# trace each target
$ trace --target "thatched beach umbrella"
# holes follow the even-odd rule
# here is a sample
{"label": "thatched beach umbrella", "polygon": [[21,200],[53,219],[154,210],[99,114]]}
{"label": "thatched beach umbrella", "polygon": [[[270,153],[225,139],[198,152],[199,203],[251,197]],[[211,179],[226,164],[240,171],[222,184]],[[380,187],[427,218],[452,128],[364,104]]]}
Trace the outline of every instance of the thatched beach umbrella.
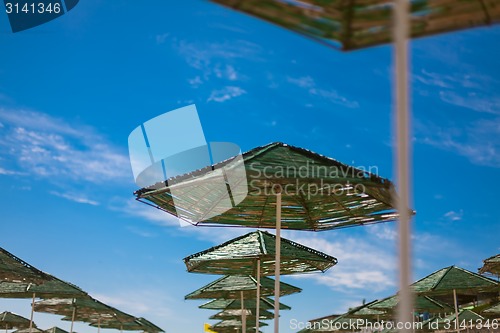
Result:
{"label": "thatched beach umbrella", "polygon": [[[227,319],[229,320],[224,320],[212,325],[212,330],[216,331],[217,333],[221,329],[225,330],[226,329],[240,330],[242,332],[252,331],[255,329],[256,325],[256,321],[254,320],[250,322],[249,321],[250,327],[246,328],[244,323],[241,321],[234,319]],[[268,324],[264,322],[260,322],[259,325],[261,327],[268,326]]]}
{"label": "thatched beach umbrella", "polygon": [[[217,319],[221,320],[228,319],[240,319],[242,316],[242,312],[245,312],[245,318],[256,318],[257,314],[256,310],[246,309],[243,310],[239,309],[238,310],[234,309],[227,309],[213,315],[208,318],[211,319]],[[265,320],[274,318],[274,314],[268,311],[259,311],[259,320]]]}
{"label": "thatched beach umbrella", "polygon": [[479,269],[479,273],[482,274],[488,273],[496,276],[500,278],[500,254],[491,257],[484,260],[483,262],[483,266]]}
{"label": "thatched beach umbrella", "polygon": [[11,312],[6,311],[1,313],[0,314],[0,328],[5,328],[6,333],[8,331],[7,330],[15,328],[19,329],[28,328],[30,327],[30,320],[19,315],[15,314]]}
{"label": "thatched beach umbrella", "polygon": [[70,333],[68,332],[67,331],[60,328],[56,326],[55,326],[53,327],[52,327],[48,329],[44,330],[44,333]]}
{"label": "thatched beach umbrella", "polygon": [[58,298],[48,299],[36,302],[34,306],[34,311],[54,314],[64,316],[63,320],[71,321],[70,333],[73,333],[73,325],[75,321],[80,321],[98,324],[98,331],[100,331],[100,324],[111,320],[132,321],[136,318],[123,312],[122,312],[97,300],[90,297],[75,299],[67,298]]}
{"label": "thatched beach umbrella", "polygon": [[[312,230],[318,231],[393,221],[397,216],[394,207],[394,187],[390,181],[368,171],[352,167],[322,155],[300,148],[277,142],[259,147],[240,155],[196,171],[170,179],[135,192],[138,200],[154,206],[192,224],[210,226],[239,226],[276,229],[275,255],[276,269],[275,273],[276,293],[275,297],[276,309],[275,331],[279,325],[279,285],[281,253],[280,238],[281,229]],[[214,182],[220,180],[221,175],[230,174],[243,164],[247,176],[233,179],[229,184],[231,192],[225,188],[223,194],[213,190]],[[249,193],[236,205],[225,206],[224,212],[218,204],[223,198],[227,200],[234,193],[245,193]],[[217,215],[211,211],[217,209]]]}
{"label": "thatched beach umbrella", "polygon": [[[199,306],[200,309],[224,310],[229,309],[240,309],[241,311],[242,305],[244,309],[256,309],[256,299],[246,299],[241,303],[241,299],[226,299],[220,298],[208,302]],[[267,310],[273,310],[274,306],[273,300],[262,296],[259,303],[260,309]],[[285,304],[279,303],[280,310],[291,310],[291,308]]]}
{"label": "thatched beach umbrella", "polygon": [[456,322],[459,323],[459,303],[464,302],[469,302],[476,299],[479,294],[487,294],[494,295],[498,293],[499,283],[493,280],[462,268],[454,266],[450,266],[439,270],[419,280],[411,285],[412,290],[419,295],[428,295],[434,298],[442,299],[446,301],[453,301],[455,309],[455,314]]}
{"label": "thatched beach umbrella", "polygon": [[[132,320],[120,320],[116,319],[112,320],[107,320],[100,324],[100,328],[109,329],[117,329],[121,331],[125,330],[126,331],[142,331],[148,333],[157,333],[164,332],[164,330],[144,318],[140,317]],[[89,325],[97,328],[98,324],[94,322]]]}
{"label": "thatched beach umbrella", "polygon": [[61,297],[70,297],[75,298],[88,297],[87,293],[76,286],[67,282],[61,280],[36,268],[2,248],[0,248],[0,298],[32,298],[32,306],[30,320],[30,328],[32,328],[33,318],[33,309],[35,298],[47,299]]}
{"label": "thatched beach umbrella", "polygon": [[[261,275],[273,275],[276,271],[275,251],[276,247],[276,236],[267,232],[259,230],[237,237],[222,244],[189,256],[183,259],[189,272],[216,274],[251,274],[257,278],[257,287],[261,285]],[[280,262],[280,275],[314,272],[318,271],[323,272],[336,264],[338,259],[326,254],[281,237]],[[256,289],[256,299],[261,297],[260,288]],[[257,303],[256,315],[259,316],[259,303]],[[256,329],[258,331],[258,322]]]}
{"label": "thatched beach umbrella", "polygon": [[[265,296],[276,295],[274,288],[275,285],[272,279],[265,277],[259,283],[253,276],[247,275],[229,275],[220,278],[197,290],[185,296],[185,299],[205,299],[216,298],[235,299],[240,298],[242,302],[241,304],[243,328],[245,330],[245,323],[244,300],[253,298],[257,299],[256,294],[256,290],[260,290],[260,295]],[[282,296],[300,292],[301,289],[285,283],[280,282],[280,288],[279,295]]]}
{"label": "thatched beach umbrella", "polygon": [[[432,298],[428,296],[418,296],[414,298],[413,310],[418,311],[424,311],[432,313],[444,313],[453,311],[453,307],[452,307],[447,304],[436,299]],[[399,298],[398,294],[393,296],[389,297],[373,303],[369,307],[372,309],[376,309],[388,311],[394,313],[396,309],[399,302]]]}

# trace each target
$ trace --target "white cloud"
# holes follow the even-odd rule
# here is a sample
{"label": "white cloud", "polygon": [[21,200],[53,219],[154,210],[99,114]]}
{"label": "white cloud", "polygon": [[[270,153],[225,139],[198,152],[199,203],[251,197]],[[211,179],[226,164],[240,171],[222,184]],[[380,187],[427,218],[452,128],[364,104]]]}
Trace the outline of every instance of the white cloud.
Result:
{"label": "white cloud", "polygon": [[70,180],[77,182],[90,182],[95,183],[132,181],[132,176],[128,156],[120,149],[114,146],[89,126],[71,124],[43,113],[16,109],[0,109],[0,118],[6,126],[0,133],[0,139],[1,155],[6,159],[16,164],[18,169],[22,169],[24,173],[33,175],[59,182]]}
{"label": "white cloud", "polygon": [[16,175],[25,175],[21,172],[12,170],[5,169],[1,167],[0,168],[0,175],[9,175],[7,176]]}
{"label": "white cloud", "polygon": [[487,96],[474,92],[470,92],[464,96],[464,94],[453,91],[441,91],[440,94],[441,99],[445,102],[457,106],[473,110],[473,111],[493,114],[500,115],[500,98],[493,96]]}
{"label": "white cloud", "polygon": [[246,94],[246,91],[239,87],[233,86],[227,86],[222,89],[213,91],[207,100],[207,101],[222,102],[226,101],[239,96]]}
{"label": "white cloud", "polygon": [[334,104],[340,105],[349,108],[358,108],[360,104],[356,101],[349,100],[348,98],[341,95],[337,90],[333,89],[329,89],[319,88],[313,78],[309,76],[295,78],[291,77],[287,77],[287,81],[292,84],[304,89],[308,91],[310,95],[321,97]]}
{"label": "white cloud", "polygon": [[78,203],[87,204],[95,206],[99,205],[99,203],[98,202],[87,198],[86,196],[72,193],[62,193],[54,191],[50,191],[49,193],[56,196]]}
{"label": "white cloud", "polygon": [[197,76],[191,79],[188,79],[188,83],[194,88],[196,88],[200,86],[203,82],[200,76]]}
{"label": "white cloud", "polygon": [[450,211],[444,214],[444,217],[449,220],[452,221],[458,221],[462,220],[463,216],[463,210],[461,210],[457,212],[455,211]]}

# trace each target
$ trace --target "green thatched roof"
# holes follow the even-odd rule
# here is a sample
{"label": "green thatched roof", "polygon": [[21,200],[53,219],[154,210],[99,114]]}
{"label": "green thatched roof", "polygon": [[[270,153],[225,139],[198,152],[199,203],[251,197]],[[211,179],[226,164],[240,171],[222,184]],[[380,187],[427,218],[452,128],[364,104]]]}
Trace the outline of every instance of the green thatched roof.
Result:
{"label": "green thatched roof", "polygon": [[[220,278],[193,292],[185,296],[185,299],[206,299],[217,298],[236,299],[241,297],[241,293],[243,293],[244,298],[256,298],[256,292],[258,284],[255,277],[248,275],[229,275]],[[274,295],[274,286],[275,282],[273,279],[265,277],[261,277],[261,282],[260,292],[262,296],[269,296]],[[280,295],[283,296],[299,292],[302,290],[286,283],[280,282]]]}
{"label": "green thatched roof", "polygon": [[[5,311],[6,312],[0,313],[0,329],[11,329],[16,328],[20,329],[24,328],[28,328],[30,324],[30,320],[19,315],[15,314],[11,312]],[[37,325],[33,325],[34,328]]]}
{"label": "green thatched roof", "polygon": [[[257,259],[261,259],[260,275],[272,275],[275,271],[275,258],[276,236],[270,233],[263,231],[255,231],[233,239],[222,244],[189,256],[183,259],[189,272],[199,272],[215,274],[248,274],[257,275],[256,269]],[[281,275],[318,271],[325,271],[337,263],[337,259],[324,253],[299,244],[281,237],[281,261],[280,263]]]}
{"label": "green thatched roof", "polygon": [[443,294],[450,294],[454,288],[458,292],[466,294],[476,294],[482,291],[489,291],[493,290],[499,286],[498,282],[462,268],[451,266],[439,270],[427,276],[412,284],[412,288],[416,293],[425,294],[432,294],[436,295]]}
{"label": "green thatched roof", "polygon": [[[393,204],[395,195],[393,184],[388,180],[362,169],[352,167],[311,151],[281,143],[273,143],[252,150],[243,154],[244,167],[246,171],[246,178],[226,184],[231,187],[231,193],[249,193],[236,206],[224,208],[224,213],[208,218],[211,209],[221,209],[215,204],[230,195],[226,189],[220,193],[213,190],[214,179],[219,179],[225,166],[231,167],[237,157],[206,168],[153,185],[135,192],[138,199],[163,210],[192,224],[203,225],[222,226],[226,225],[265,228],[275,228],[276,208],[276,185],[282,188],[282,229],[324,230],[393,221],[398,216]],[[175,203],[171,192],[175,192]]]}
{"label": "green thatched roof", "polygon": [[[317,0],[286,1],[282,0],[211,0],[216,2],[310,37],[329,46],[344,50],[350,50],[392,42],[392,14],[393,2],[385,0],[355,0],[351,1]],[[410,8],[410,33],[412,37],[420,37],[439,33],[492,24],[500,22],[500,4],[498,0],[487,1],[473,0],[459,1],[447,0],[443,1],[433,0],[412,0]]]}
{"label": "green thatched roof", "polygon": [[495,304],[482,311],[482,315],[483,314],[487,316],[495,316],[499,318],[500,318],[500,303],[496,303],[498,304]]}
{"label": "green thatched roof", "polygon": [[480,268],[479,273],[481,274],[485,273],[489,273],[495,275],[500,276],[500,254],[491,257],[483,261],[483,267]]}
{"label": "green thatched roof", "polygon": [[[231,328],[241,328],[242,324],[241,320],[233,319],[227,319],[229,320],[224,320],[217,323],[212,326],[212,327],[216,329],[219,328],[226,328],[224,327]],[[256,321],[251,319],[248,319],[246,325],[248,327],[255,327],[256,323]],[[264,322],[259,322],[259,326],[261,327],[268,326],[268,324]]]}
{"label": "green thatched roof", "polygon": [[[209,319],[237,319],[241,318],[242,314],[242,310],[240,309],[226,309],[211,316]],[[268,311],[264,310],[260,310],[259,313],[259,319],[261,320],[272,319],[274,318],[274,314]],[[244,313],[245,313],[247,318],[251,318],[255,319],[256,315],[256,314],[255,310],[251,309],[243,309]]]}
{"label": "green thatched roof", "polygon": [[[225,309],[241,309],[241,299],[215,299],[204,304],[198,307],[204,309],[224,310]],[[260,310],[274,310],[274,300],[264,297],[260,299]],[[245,309],[256,309],[256,299],[245,299],[243,303]],[[280,302],[279,310],[290,310],[290,307],[281,303]]]}
{"label": "green thatched roof", "polygon": [[[452,307],[447,304],[432,298],[428,296],[415,296],[414,302],[413,309],[418,311],[435,312],[449,312],[453,311],[453,307]],[[370,308],[375,309],[395,311],[399,302],[399,296],[395,295],[376,302],[370,305]]]}
{"label": "green thatched roof", "polygon": [[157,333],[165,331],[144,318],[140,317],[141,318],[133,318],[133,320],[125,320],[122,318],[111,320],[106,320],[102,323],[94,322],[91,323],[90,326],[103,328],[108,329],[113,329],[129,331],[141,331],[149,333]]}
{"label": "green thatched roof", "polygon": [[34,327],[30,329],[30,328],[19,329],[11,333],[44,333],[44,331],[38,328],[34,328]]}
{"label": "green thatched roof", "polygon": [[53,327],[45,330],[44,329],[44,333],[69,333],[69,332],[60,328],[56,326]]}
{"label": "green thatched roof", "polygon": [[87,297],[86,293],[76,286],[67,282],[61,280],[36,268],[2,248],[0,248],[0,298],[31,298],[35,292],[37,297],[45,298],[54,297]]}
{"label": "green thatched roof", "polygon": [[[458,318],[458,322],[461,329],[472,324],[474,325],[478,323],[486,323],[485,318],[474,312],[470,310],[460,310]],[[423,322],[423,328],[434,327],[435,323],[437,322],[438,329],[442,330],[445,329],[454,329],[454,324],[456,320],[456,316],[454,313],[442,318],[432,318],[428,320]]]}

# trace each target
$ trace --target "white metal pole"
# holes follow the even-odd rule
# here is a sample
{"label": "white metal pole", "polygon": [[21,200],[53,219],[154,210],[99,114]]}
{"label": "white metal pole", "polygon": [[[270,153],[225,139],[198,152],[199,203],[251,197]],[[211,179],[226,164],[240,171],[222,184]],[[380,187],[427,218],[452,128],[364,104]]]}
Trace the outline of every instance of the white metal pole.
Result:
{"label": "white metal pole", "polygon": [[73,333],[74,324],[76,312],[76,306],[74,306],[73,309],[72,314],[72,318],[70,330],[70,333]]}
{"label": "white metal pole", "polygon": [[[398,321],[404,323],[412,321],[411,310],[413,306],[413,297],[409,286],[412,280],[411,275],[411,231],[409,207],[410,195],[410,130],[410,123],[409,82],[408,78],[409,64],[408,40],[409,34],[409,0],[394,0],[394,23],[393,30],[394,44],[395,78],[394,82],[395,100],[394,118],[395,122],[395,151],[394,158],[399,197],[397,208],[399,215],[398,231],[399,235],[399,269],[400,301],[398,305]],[[410,333],[411,329],[402,329],[401,332]]]}
{"label": "white metal pole", "polygon": [[260,263],[260,258],[258,258],[257,261],[256,275],[257,281],[257,293],[256,298],[257,296],[256,303],[256,333],[260,332],[259,331],[259,327],[260,307],[260,279],[261,272]]}
{"label": "white metal pole", "polygon": [[275,288],[274,311],[274,333],[279,333],[279,312],[280,280],[280,276],[281,244],[281,199],[281,187],[278,194],[276,192],[276,225],[275,260]]}

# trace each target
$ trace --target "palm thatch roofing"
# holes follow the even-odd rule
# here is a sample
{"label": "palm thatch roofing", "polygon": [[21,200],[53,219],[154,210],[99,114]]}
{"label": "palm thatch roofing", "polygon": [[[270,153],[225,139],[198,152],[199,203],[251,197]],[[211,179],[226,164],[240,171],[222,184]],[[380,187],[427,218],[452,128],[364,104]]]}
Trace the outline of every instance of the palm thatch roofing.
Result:
{"label": "palm thatch roofing", "polygon": [[[0,329],[8,329],[19,328],[17,329],[28,328],[30,325],[30,320],[21,316],[11,312],[6,311],[1,313],[0,314]],[[36,327],[36,325],[33,326]]]}
{"label": "palm thatch roofing", "polygon": [[[230,319],[228,320],[224,320],[217,323],[211,326],[215,329],[222,328],[241,328],[242,324],[241,320],[234,319]],[[256,321],[254,320],[249,319],[248,321],[247,319],[247,325],[251,328],[256,326]],[[261,327],[268,326],[268,324],[264,322],[259,322],[259,326]]]}
{"label": "palm thatch roofing", "polygon": [[[218,3],[310,37],[332,47],[344,50],[352,50],[392,42],[392,14],[393,2],[385,0],[358,0],[348,1],[326,0],[211,0]],[[454,1],[450,0],[410,0],[410,33],[412,37],[420,37],[445,32],[492,24],[500,22],[500,2],[496,0],[485,1],[477,0]]]}
{"label": "palm thatch roofing", "polygon": [[149,333],[157,333],[164,332],[164,330],[144,318],[140,317],[138,318],[134,318],[134,320],[130,320],[126,321],[122,319],[121,320],[117,319],[113,320],[107,320],[102,323],[92,322],[90,326],[103,328],[108,329],[116,329],[130,331],[141,331]]}
{"label": "palm thatch roofing", "polygon": [[[484,317],[472,311],[467,309],[462,309],[464,310],[460,310],[458,317],[458,324],[461,329],[466,326],[470,327],[471,325],[475,326],[475,324],[484,323],[486,322]],[[436,317],[423,322],[423,327],[435,327],[431,323],[437,323],[438,328],[442,330],[443,329],[450,329],[450,324],[452,329],[454,328],[454,324],[456,320],[456,314],[452,314],[443,318]]]}
{"label": "palm thatch roofing", "polygon": [[70,333],[68,332],[67,331],[60,328],[56,326],[53,327],[45,330],[43,331],[46,333]]}
{"label": "palm thatch roofing", "polygon": [[[189,256],[183,259],[189,272],[195,272],[215,274],[248,274],[257,275],[257,259],[260,259],[260,275],[272,275],[275,271],[275,262],[276,236],[268,232],[259,230],[237,237],[222,244]],[[325,271],[337,263],[337,259],[324,253],[305,246],[281,237],[281,258],[280,265],[281,275],[319,271]]]}
{"label": "palm thatch roofing", "polygon": [[[353,167],[308,150],[277,142],[253,149],[243,154],[243,161],[247,179],[239,179],[226,184],[231,190],[222,192],[214,191],[213,181],[219,181],[222,173],[231,173],[231,169],[241,156],[236,156],[220,163],[135,191],[138,200],[165,211],[191,224],[211,226],[236,226],[266,228],[275,228],[276,200],[276,186],[282,188],[282,229],[316,230],[315,231],[394,221],[397,215],[394,205],[395,194],[393,184],[388,180],[362,169]],[[216,204],[234,193],[245,193],[249,193],[236,205],[227,207],[218,215],[210,214]],[[172,191],[176,194],[173,198]]]}
{"label": "palm thatch roofing", "polygon": [[[256,319],[256,312],[251,309],[226,309],[211,316],[209,319],[240,319],[245,312],[246,318],[251,318]],[[274,319],[274,314],[268,311],[264,310],[259,312],[259,320]]]}
{"label": "palm thatch roofing", "polygon": [[[217,298],[236,299],[240,297],[242,292],[244,297],[245,298],[255,298],[258,285],[256,278],[249,275],[229,275],[220,278],[193,292],[185,296],[185,299],[206,299]],[[260,292],[262,296],[269,296],[274,295],[274,288],[275,282],[273,279],[266,277],[262,277],[260,283]],[[286,283],[280,282],[280,296],[290,295],[291,294],[300,292],[301,289]]]}
{"label": "palm thatch roofing", "polygon": [[44,331],[38,328],[34,328],[34,327],[30,329],[30,328],[19,329],[11,333],[44,333]]}
{"label": "palm thatch roofing", "polygon": [[484,260],[483,262],[483,266],[479,269],[479,273],[482,274],[487,273],[491,273],[489,274],[500,276],[500,254],[491,257]]}
{"label": "palm thatch roofing", "polygon": [[[241,299],[226,299],[220,298],[208,302],[198,307],[204,309],[222,310],[227,309],[241,309]],[[268,298],[262,297],[260,300],[260,310],[270,310],[274,309],[274,301]],[[244,309],[256,309],[256,299],[244,299],[243,303]],[[284,304],[280,303],[279,308],[281,310],[291,310],[291,308]]]}
{"label": "palm thatch roofing", "polygon": [[[428,296],[416,296],[414,299],[413,309],[417,311],[424,311],[432,313],[438,313],[449,312],[453,311],[453,307],[449,305],[438,300],[432,298]],[[391,311],[395,311],[399,302],[399,298],[398,295],[395,295],[370,304],[370,308],[375,309],[386,310]]]}
{"label": "palm thatch roofing", "polygon": [[40,298],[63,297],[87,297],[86,293],[76,286],[67,282],[61,280],[36,268],[2,248],[0,248],[0,298],[31,298],[34,294]]}
{"label": "palm thatch roofing", "polygon": [[34,307],[34,311],[54,314],[64,316],[63,320],[71,321],[73,318],[73,313],[75,321],[91,322],[104,322],[113,320],[128,321],[134,321],[135,317],[132,316],[90,297],[84,298],[73,299],[69,298],[53,298],[35,302]]}

